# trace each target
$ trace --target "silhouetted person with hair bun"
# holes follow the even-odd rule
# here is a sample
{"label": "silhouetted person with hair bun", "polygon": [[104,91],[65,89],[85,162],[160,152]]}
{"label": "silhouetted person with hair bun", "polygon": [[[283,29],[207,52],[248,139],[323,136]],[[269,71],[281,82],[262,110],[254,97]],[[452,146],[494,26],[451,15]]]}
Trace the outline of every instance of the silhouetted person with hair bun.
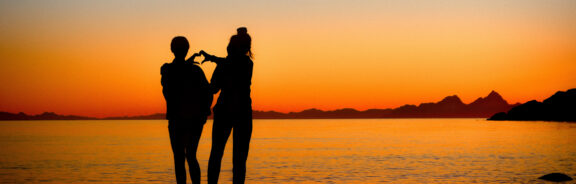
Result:
{"label": "silhouetted person with hair bun", "polygon": [[246,164],[252,131],[252,110],[250,92],[250,88],[253,69],[251,46],[251,38],[248,34],[246,28],[242,27],[237,29],[237,34],[232,36],[227,47],[228,57],[222,58],[210,55],[203,51],[199,52],[205,57],[205,61],[210,61],[215,62],[217,66],[212,77],[211,82],[212,92],[216,93],[221,90],[220,95],[214,108],[214,121],[212,137],[212,147],[209,160],[208,173],[208,184],[217,184],[221,168],[221,162],[227,140],[233,129],[233,184],[241,184],[245,182],[246,168]]}
{"label": "silhouetted person with hair bun", "polygon": [[188,160],[189,172],[193,184],[200,184],[201,171],[196,156],[197,148],[205,122],[210,114],[210,107],[212,102],[213,96],[209,89],[209,84],[202,70],[193,60],[200,54],[195,54],[187,60],[185,60],[189,47],[189,43],[185,37],[178,36],[174,38],[171,43],[171,49],[175,57],[172,63],[166,63],[161,68],[161,83],[163,87],[163,92],[166,102],[167,109],[166,116],[169,122],[168,126],[171,145],[174,157],[174,165],[177,184],[186,184],[186,179],[185,160]]}

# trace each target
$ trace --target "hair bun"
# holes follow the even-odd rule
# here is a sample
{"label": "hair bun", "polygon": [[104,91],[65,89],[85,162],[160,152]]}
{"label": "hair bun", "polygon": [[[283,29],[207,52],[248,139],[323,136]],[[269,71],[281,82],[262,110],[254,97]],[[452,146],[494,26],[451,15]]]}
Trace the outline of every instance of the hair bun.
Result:
{"label": "hair bun", "polygon": [[245,27],[241,27],[237,28],[237,35],[247,35],[248,33],[247,32],[247,28]]}

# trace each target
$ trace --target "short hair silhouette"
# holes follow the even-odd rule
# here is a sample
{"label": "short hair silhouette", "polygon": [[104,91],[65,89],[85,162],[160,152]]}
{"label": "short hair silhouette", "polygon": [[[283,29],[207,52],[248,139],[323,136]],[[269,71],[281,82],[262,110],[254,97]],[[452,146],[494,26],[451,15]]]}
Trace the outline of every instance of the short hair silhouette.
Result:
{"label": "short hair silhouette", "polygon": [[174,57],[183,58],[186,56],[189,49],[189,43],[187,39],[185,37],[181,36],[177,36],[173,38],[171,44],[171,50],[174,54],[176,56]]}

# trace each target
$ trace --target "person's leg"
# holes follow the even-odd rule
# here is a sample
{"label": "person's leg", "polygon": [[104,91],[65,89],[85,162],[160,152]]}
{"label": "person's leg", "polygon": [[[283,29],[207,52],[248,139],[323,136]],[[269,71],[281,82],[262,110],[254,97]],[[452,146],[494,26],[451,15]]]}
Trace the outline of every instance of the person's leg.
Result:
{"label": "person's leg", "polygon": [[206,118],[199,118],[193,122],[189,122],[192,123],[192,127],[188,130],[190,134],[188,138],[188,143],[186,146],[186,157],[188,162],[190,177],[192,181],[193,184],[200,184],[201,178],[201,172],[199,164],[197,158],[197,150],[199,142],[205,122],[206,122]]}
{"label": "person's leg", "polygon": [[246,163],[248,155],[252,131],[252,121],[251,116],[249,119],[245,119],[241,120],[234,126],[233,139],[233,184],[242,184],[245,182],[246,168]]}
{"label": "person's leg", "polygon": [[174,120],[169,120],[169,135],[172,149],[174,158],[174,165],[176,180],[178,184],[185,184],[186,182],[185,158],[185,149],[183,137],[179,131],[179,127],[177,126],[178,122]]}
{"label": "person's leg", "polygon": [[217,184],[218,182],[220,172],[221,168],[221,162],[227,140],[229,138],[232,128],[228,121],[224,119],[219,119],[216,117],[213,124],[212,141],[212,146],[209,160],[208,171],[208,184]]}

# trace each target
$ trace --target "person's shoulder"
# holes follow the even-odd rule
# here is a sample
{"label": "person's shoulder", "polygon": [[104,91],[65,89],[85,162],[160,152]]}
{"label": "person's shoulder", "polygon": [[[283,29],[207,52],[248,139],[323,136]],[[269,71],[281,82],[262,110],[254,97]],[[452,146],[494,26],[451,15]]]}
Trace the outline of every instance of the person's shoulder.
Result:
{"label": "person's shoulder", "polygon": [[172,66],[174,64],[172,63],[165,63],[160,67],[164,69],[164,68],[168,68]]}
{"label": "person's shoulder", "polygon": [[169,69],[171,65],[171,63],[164,63],[161,67],[161,74],[166,74],[164,73],[168,72]]}

